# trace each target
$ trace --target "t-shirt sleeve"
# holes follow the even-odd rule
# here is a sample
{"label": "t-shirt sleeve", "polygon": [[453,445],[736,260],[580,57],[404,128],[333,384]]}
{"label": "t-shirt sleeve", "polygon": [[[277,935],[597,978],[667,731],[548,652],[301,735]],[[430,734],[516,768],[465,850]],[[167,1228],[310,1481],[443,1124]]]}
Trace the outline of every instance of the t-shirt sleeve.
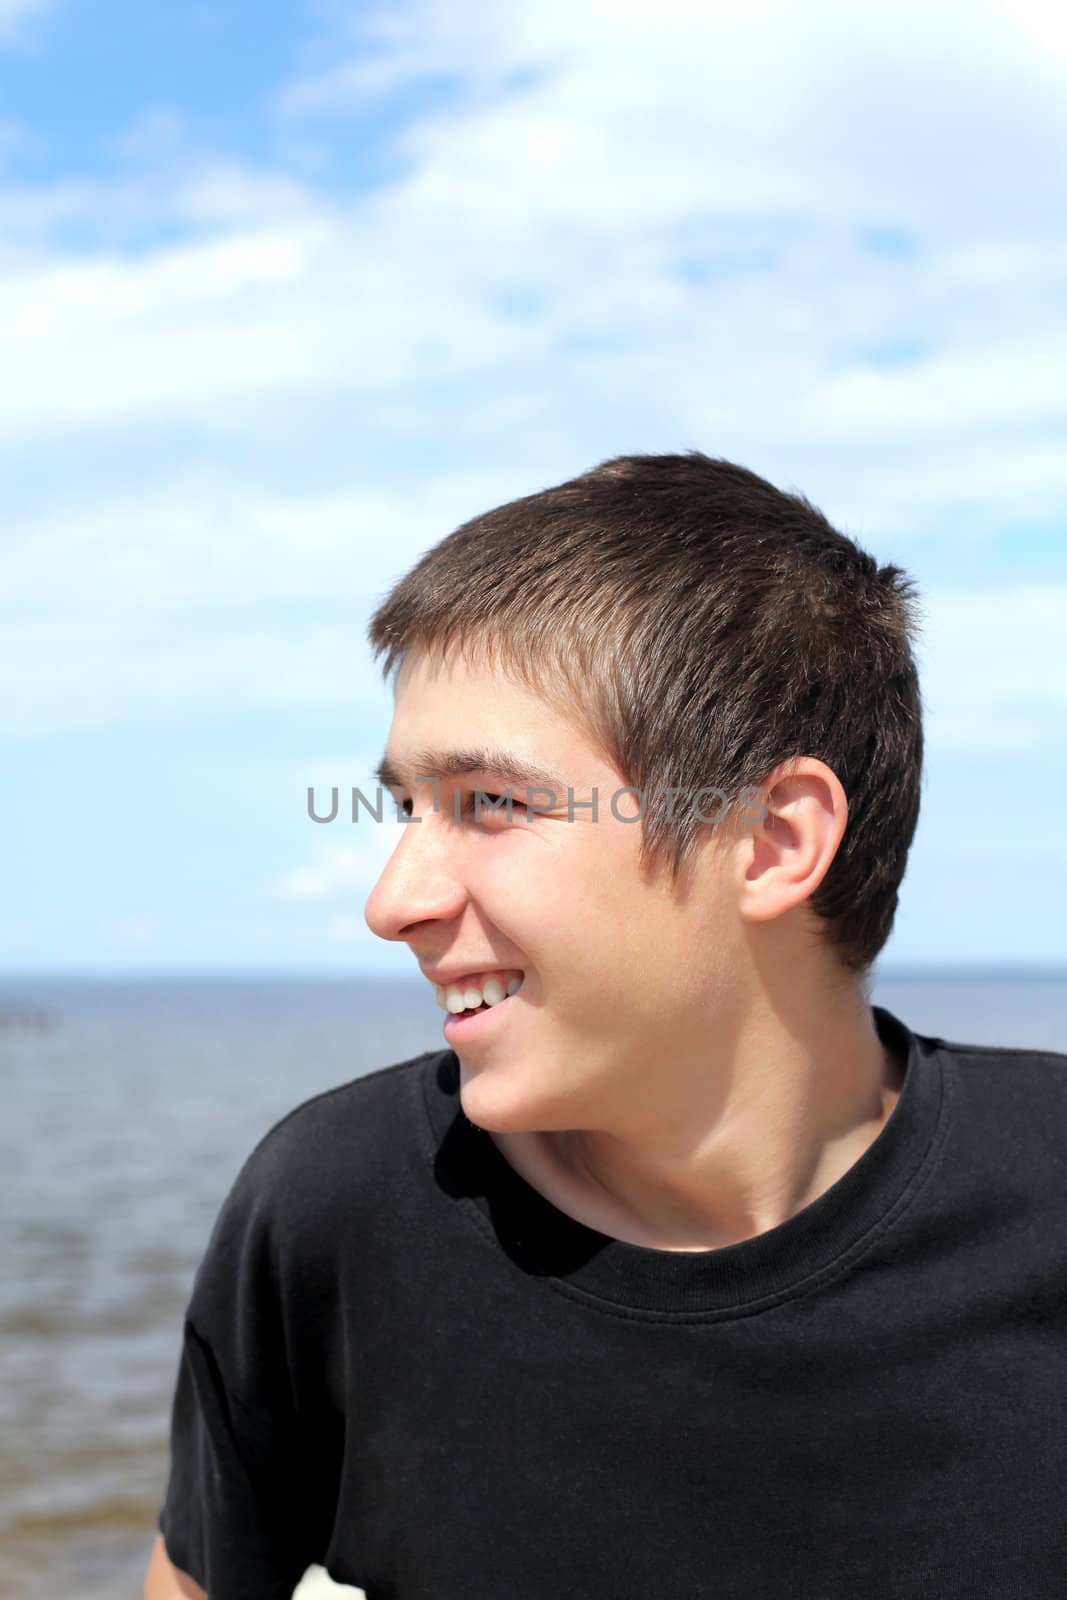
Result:
{"label": "t-shirt sleeve", "polygon": [[278,1218],[278,1196],[260,1146],[243,1168],[222,1207],[197,1272],[186,1313],[171,1413],[169,1474],[158,1521],[170,1561],[200,1585],[212,1600],[288,1600],[308,1565],[318,1558],[310,1535],[286,1331],[283,1248]]}

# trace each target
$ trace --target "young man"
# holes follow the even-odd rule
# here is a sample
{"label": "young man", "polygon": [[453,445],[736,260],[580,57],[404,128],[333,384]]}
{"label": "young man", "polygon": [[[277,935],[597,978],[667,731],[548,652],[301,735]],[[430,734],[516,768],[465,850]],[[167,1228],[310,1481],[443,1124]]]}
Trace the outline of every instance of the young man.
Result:
{"label": "young man", "polygon": [[889,935],[919,808],[922,737],[911,580],[834,530],[813,506],[734,465],[695,453],[621,459],[468,523],[426,554],[376,611],[370,640],[395,679],[395,713],[380,773],[408,819],[365,911],[376,934],[407,945],[448,1011],[444,1047],[314,1097],[278,1124],[250,1155],[223,1208],[197,1276],[185,1326],[157,1567],[219,1600],[284,1600],[310,1561],[379,1600],[552,1600],[565,1596],[843,1600],[1061,1596],[1067,1587],[1067,1055],[964,1045],[920,1035],[868,999],[873,964]]}

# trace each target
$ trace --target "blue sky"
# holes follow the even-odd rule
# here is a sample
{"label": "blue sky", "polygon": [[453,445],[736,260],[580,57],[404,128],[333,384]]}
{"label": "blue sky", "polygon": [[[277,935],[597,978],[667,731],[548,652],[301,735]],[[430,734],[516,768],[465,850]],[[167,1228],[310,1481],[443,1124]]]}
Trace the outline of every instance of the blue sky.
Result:
{"label": "blue sky", "polygon": [[415,973],[409,953],[376,940],[362,923],[365,897],[396,837],[389,828],[317,827],[306,818],[306,785],[364,784],[386,741],[390,704],[364,641],[369,611],[421,552],[470,515],[627,451],[706,449],[802,491],[875,554],[913,571],[923,591],[922,670],[929,752],[919,830],[884,966],[1067,963],[1067,843],[1054,811],[1067,779],[1067,24],[1044,3],[724,5],[686,0],[488,7],[480,3],[288,6],[0,0],[0,735],[3,911],[0,968],[10,971],[283,969]]}

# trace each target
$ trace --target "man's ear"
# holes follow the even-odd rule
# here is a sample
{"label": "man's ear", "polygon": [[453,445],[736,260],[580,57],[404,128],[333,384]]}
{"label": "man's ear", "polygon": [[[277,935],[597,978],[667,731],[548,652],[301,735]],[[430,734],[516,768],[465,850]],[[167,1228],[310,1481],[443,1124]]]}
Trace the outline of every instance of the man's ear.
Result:
{"label": "man's ear", "polygon": [[767,815],[743,831],[740,858],[744,870],[740,887],[739,910],[743,920],[764,921],[777,917],[814,894],[834,859],[848,823],[848,801],[839,779],[828,765],[814,757],[801,757],[776,767],[763,786]]}

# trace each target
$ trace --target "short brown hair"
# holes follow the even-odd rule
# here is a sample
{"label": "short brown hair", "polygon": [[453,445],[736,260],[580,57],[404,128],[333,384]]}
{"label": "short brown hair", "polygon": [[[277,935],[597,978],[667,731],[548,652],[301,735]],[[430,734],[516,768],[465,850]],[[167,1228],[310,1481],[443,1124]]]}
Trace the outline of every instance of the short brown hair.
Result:
{"label": "short brown hair", "polygon": [[[742,466],[692,450],[685,453],[616,457],[563,484],[514,500],[463,524],[424,554],[377,608],[367,631],[386,678],[414,646],[439,655],[455,644],[466,661],[494,664],[581,727],[628,784],[644,792],[715,785],[730,795],[762,783],[778,764],[807,754],[834,770],[849,801],[849,820],[837,854],[810,901],[825,939],[848,970],[865,974],[889,937],[919,812],[923,743],[920,690],[911,639],[918,626],[915,582],[898,565],[881,565],[799,493],[786,493]],[[643,817],[642,862],[646,867],[669,856],[675,879],[705,826],[684,806],[673,819],[653,802]]]}

